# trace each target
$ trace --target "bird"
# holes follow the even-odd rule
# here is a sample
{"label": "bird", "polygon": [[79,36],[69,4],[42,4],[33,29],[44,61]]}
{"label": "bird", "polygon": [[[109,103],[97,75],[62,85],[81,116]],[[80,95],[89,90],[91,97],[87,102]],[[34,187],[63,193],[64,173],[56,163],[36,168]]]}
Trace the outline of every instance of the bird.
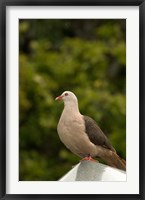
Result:
{"label": "bird", "polygon": [[71,152],[84,160],[92,161],[97,157],[102,159],[108,165],[112,167],[120,169],[125,171],[126,169],[126,161],[119,156],[109,140],[98,125],[95,120],[88,116],[84,115],[81,114],[79,110],[78,100],[76,96],[73,92],[69,91],[64,91],[61,95],[55,98],[55,100],[62,100],[64,103],[64,108],[61,114],[59,121],[57,125],[57,130],[59,137],[61,141]]}

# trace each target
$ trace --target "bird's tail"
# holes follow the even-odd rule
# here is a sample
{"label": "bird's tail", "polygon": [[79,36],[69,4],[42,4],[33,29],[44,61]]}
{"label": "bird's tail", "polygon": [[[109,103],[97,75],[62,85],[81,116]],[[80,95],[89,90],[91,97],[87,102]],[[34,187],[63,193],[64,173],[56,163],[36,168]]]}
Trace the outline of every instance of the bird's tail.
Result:
{"label": "bird's tail", "polygon": [[126,169],[126,161],[118,156],[116,153],[110,150],[106,149],[103,149],[105,150],[99,152],[99,157],[103,159],[107,164],[111,166],[125,171]]}

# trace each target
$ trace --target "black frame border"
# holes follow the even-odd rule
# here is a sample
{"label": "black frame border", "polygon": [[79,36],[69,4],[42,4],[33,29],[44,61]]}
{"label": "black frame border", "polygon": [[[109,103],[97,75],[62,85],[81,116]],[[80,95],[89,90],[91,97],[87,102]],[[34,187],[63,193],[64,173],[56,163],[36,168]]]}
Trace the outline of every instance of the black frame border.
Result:
{"label": "black frame border", "polygon": [[[145,116],[145,56],[145,0],[0,0],[0,61],[0,199],[9,199],[13,200],[17,199],[20,200],[29,199],[27,200],[34,199],[40,199],[38,200],[47,199],[51,199],[55,200],[60,199],[90,199],[113,200],[145,200],[145,158],[144,160],[145,154],[145,144],[144,146],[145,138],[144,134],[145,130],[145,122],[144,124]],[[139,139],[139,153],[140,151],[139,158],[139,194],[95,194],[97,195],[73,194],[68,195],[66,194],[31,194],[6,194],[6,7],[9,6],[139,6],[139,27],[140,25],[139,32],[139,64],[139,119],[140,117],[139,126],[140,130]]]}

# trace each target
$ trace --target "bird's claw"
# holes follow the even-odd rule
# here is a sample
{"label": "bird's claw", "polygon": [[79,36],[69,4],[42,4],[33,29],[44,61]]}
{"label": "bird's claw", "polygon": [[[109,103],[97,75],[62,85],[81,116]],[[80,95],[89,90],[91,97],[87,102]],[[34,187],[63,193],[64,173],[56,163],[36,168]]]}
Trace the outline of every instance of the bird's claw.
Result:
{"label": "bird's claw", "polygon": [[84,160],[88,161],[91,161],[96,162],[96,160],[94,160],[91,156],[87,156],[85,157],[80,161],[86,161]]}

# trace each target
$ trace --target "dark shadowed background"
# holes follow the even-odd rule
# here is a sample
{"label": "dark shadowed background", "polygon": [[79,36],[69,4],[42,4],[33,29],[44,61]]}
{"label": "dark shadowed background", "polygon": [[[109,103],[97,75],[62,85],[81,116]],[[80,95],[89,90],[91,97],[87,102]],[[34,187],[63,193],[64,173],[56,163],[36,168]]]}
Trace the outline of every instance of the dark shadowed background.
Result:
{"label": "dark shadowed background", "polygon": [[55,102],[54,98],[66,90],[72,91],[77,95],[81,113],[89,116],[95,119],[98,124],[111,141],[120,156],[126,158],[126,63],[126,21],[112,19],[106,20],[88,19],[60,19],[32,20],[28,19],[19,21],[19,118],[19,148],[20,152],[19,157],[19,180],[24,181],[46,181],[57,180],[67,172],[71,167],[79,162],[80,158],[74,155],[61,143],[57,134],[57,124],[63,108],[63,102]]}

